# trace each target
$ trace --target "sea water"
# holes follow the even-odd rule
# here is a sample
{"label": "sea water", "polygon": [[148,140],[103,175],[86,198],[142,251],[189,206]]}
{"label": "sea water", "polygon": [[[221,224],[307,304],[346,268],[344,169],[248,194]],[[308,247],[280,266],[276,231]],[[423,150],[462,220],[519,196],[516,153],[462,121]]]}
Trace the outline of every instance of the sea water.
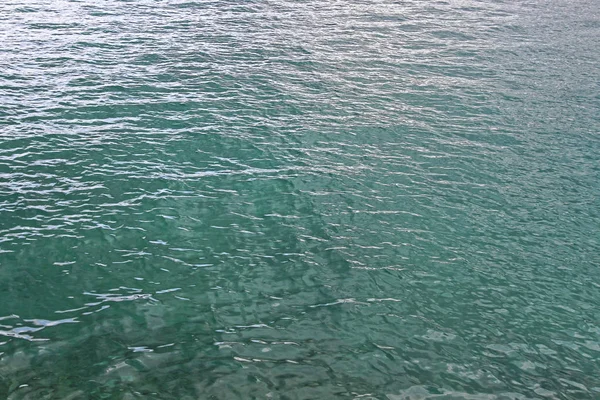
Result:
{"label": "sea water", "polygon": [[600,11],[597,1],[388,0],[212,1],[178,0],[4,0],[0,5],[0,399],[334,399],[600,399]]}

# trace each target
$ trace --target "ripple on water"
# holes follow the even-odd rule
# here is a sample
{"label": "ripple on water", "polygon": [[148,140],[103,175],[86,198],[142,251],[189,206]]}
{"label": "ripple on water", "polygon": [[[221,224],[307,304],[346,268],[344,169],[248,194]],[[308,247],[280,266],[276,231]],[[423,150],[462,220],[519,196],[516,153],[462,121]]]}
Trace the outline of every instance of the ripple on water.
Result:
{"label": "ripple on water", "polygon": [[53,2],[10,0],[0,4],[0,296],[0,397],[10,399],[114,399],[273,398],[473,399],[596,398],[600,392],[599,363],[599,152],[598,41],[599,15],[592,1],[535,3],[463,1],[431,2],[262,1],[239,4],[221,1]]}

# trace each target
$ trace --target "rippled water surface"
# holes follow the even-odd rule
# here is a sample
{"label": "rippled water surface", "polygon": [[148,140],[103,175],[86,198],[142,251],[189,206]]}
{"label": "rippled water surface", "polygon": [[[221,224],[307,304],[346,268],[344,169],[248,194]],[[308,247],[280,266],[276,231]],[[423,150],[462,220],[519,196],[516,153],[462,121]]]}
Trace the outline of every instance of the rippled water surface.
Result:
{"label": "rippled water surface", "polygon": [[299,1],[3,0],[0,5],[0,399],[332,399],[599,399],[600,393],[600,12],[597,0]]}

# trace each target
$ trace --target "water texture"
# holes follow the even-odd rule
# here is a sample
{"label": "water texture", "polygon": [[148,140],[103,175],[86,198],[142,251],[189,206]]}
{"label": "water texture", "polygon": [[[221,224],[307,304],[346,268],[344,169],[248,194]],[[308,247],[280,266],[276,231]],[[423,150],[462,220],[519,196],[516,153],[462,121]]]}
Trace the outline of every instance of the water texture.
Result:
{"label": "water texture", "polygon": [[0,3],[0,399],[390,399],[599,399],[600,390],[600,8],[596,0],[301,1],[5,0]]}

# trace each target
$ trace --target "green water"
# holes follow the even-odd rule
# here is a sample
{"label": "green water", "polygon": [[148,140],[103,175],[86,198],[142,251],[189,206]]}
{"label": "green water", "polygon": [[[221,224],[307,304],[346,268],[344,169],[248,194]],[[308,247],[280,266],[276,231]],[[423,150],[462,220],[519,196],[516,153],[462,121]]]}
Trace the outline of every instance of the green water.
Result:
{"label": "green water", "polygon": [[502,1],[356,1],[4,0],[0,5],[0,399],[403,399],[599,399],[600,393],[600,9],[596,0]]}

